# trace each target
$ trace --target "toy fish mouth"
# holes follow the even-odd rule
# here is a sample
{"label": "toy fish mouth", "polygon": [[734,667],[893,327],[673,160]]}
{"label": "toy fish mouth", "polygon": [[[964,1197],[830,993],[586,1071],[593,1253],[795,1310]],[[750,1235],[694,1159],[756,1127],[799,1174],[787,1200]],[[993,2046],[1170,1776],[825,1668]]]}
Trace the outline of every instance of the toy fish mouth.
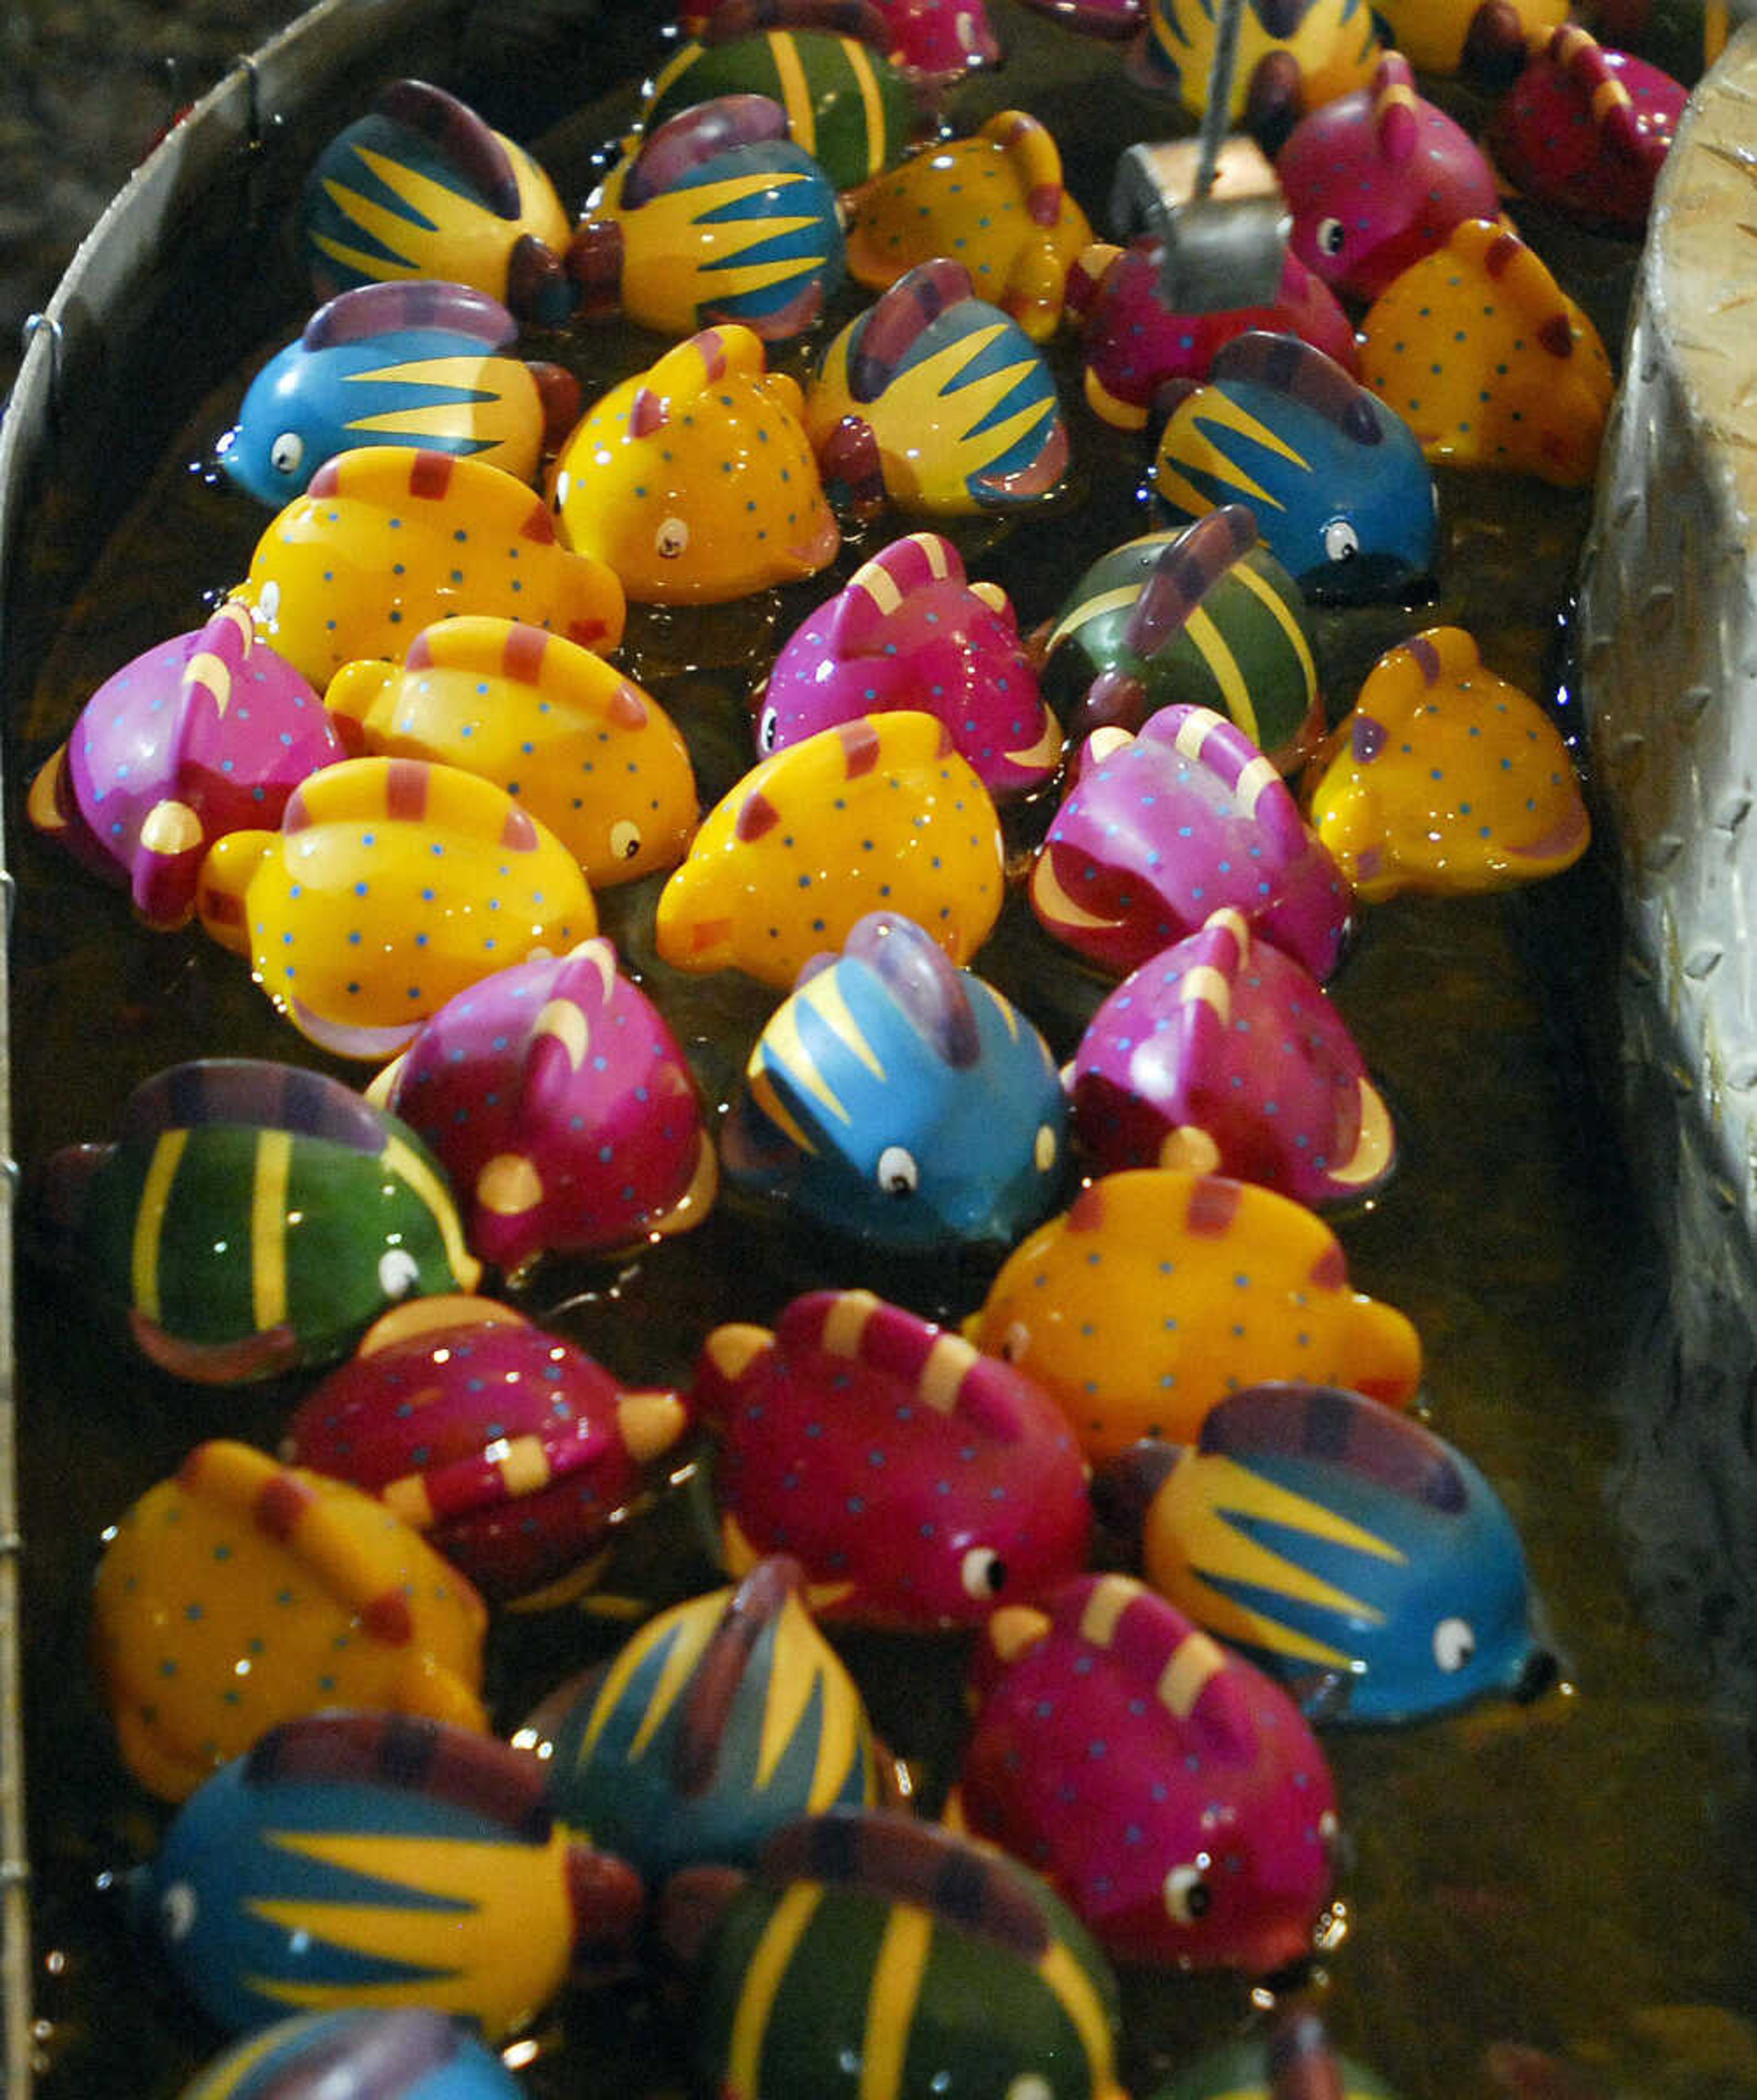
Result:
{"label": "toy fish mouth", "polygon": [[1420,602],[1433,596],[1432,572],[1394,554],[1363,554],[1344,562],[1325,562],[1296,579],[1309,599],[1320,605],[1353,606],[1377,602]]}

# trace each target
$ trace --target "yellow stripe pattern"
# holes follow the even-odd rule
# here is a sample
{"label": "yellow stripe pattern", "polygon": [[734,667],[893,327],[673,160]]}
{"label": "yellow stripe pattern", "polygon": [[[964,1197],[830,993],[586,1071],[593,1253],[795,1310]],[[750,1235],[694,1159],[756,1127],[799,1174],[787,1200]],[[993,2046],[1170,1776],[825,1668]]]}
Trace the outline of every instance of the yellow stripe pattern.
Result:
{"label": "yellow stripe pattern", "polygon": [[131,1247],[131,1302],[148,1318],[157,1322],[161,1313],[157,1266],[165,1219],[173,1184],[189,1136],[187,1129],[174,1129],[162,1135],[153,1149],[136,1212]]}
{"label": "yellow stripe pattern", "polygon": [[292,1134],[283,1130],[264,1130],[258,1139],[252,1183],[250,1247],[254,1321],[258,1331],[266,1332],[280,1325],[287,1316],[286,1227],[292,1151]]}

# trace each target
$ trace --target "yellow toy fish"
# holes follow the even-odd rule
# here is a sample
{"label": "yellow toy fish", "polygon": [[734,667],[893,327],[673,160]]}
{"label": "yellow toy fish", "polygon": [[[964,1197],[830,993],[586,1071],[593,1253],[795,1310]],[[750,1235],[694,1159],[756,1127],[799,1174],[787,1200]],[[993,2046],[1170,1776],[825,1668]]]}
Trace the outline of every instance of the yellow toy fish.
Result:
{"label": "yellow toy fish", "polygon": [[519,620],[468,614],[439,623],[417,635],[401,668],[376,659],[346,664],[329,683],[324,703],[331,715],[360,724],[370,753],[438,761],[475,773],[501,787],[561,839],[596,889],[677,865],[700,813],[690,756],[680,730],[653,698],[590,651]]}
{"label": "yellow toy fish", "polygon": [[936,717],[905,709],[862,717],[783,748],[755,766],[706,818],[683,863],[669,879],[658,902],[655,938],[660,957],[677,968],[701,974],[733,965],[779,990],[790,990],[801,966],[814,955],[839,950],[854,923],[872,911],[912,918],[960,966],[992,930],[1004,898],[1004,849],[998,817],[987,791]]}
{"label": "yellow toy fish", "polygon": [[1449,895],[1500,890],[1561,871],[1582,857],[1590,840],[1590,820],[1568,749],[1553,723],[1534,699],[1482,666],[1476,641],[1463,629],[1432,629],[1385,653],[1367,676],[1355,707],[1313,762],[1313,825],[1364,902],[1376,902],[1406,890]]}
{"label": "yellow toy fish", "polygon": [[622,636],[626,604],[617,576],[600,561],[562,547],[545,504],[514,476],[482,461],[435,451],[378,446],[340,454],[318,470],[305,494],[285,506],[258,541],[246,580],[232,595],[252,609],[258,633],[320,688],[345,662],[369,656],[400,658],[420,629],[454,613],[490,614],[519,619],[602,652],[614,650]]}
{"label": "yellow toy fish", "polygon": [[1093,1181],[1068,1211],[1040,1227],[1015,1249],[963,1332],[980,1349],[1018,1364],[1058,1401],[1089,1458],[1108,1458],[1146,1436],[1194,1443],[1209,1410],[1231,1390],[1280,1379],[1343,1387],[1393,1405],[1406,1405],[1419,1383],[1422,1350],[1414,1327],[1402,1312],[1349,1289],[1343,1247],[1319,1218],[1291,1199],[1263,1187],[1168,1167],[1124,1171]]}

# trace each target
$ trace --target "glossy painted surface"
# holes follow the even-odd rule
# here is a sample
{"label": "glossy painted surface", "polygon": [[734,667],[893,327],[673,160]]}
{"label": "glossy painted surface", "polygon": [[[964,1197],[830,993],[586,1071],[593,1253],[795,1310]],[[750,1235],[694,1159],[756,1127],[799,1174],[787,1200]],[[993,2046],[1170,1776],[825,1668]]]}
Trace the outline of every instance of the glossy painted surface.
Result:
{"label": "glossy painted surface", "polygon": [[1348,602],[1397,598],[1431,573],[1437,549],[1438,499],[1431,470],[1410,425],[1335,362],[1296,337],[1252,331],[1234,338],[1216,352],[1208,377],[1176,401],[1158,440],[1151,481],[1159,506],[1172,518],[1190,518],[1228,502],[1247,504],[1265,543],[1313,600]]}
{"label": "glossy painted surface", "polygon": [[766,1553],[787,1553],[806,1568],[814,1605],[827,1619],[920,1631],[980,1622],[1003,1600],[1026,1597],[1079,1568],[1089,1544],[1090,1520],[1081,1458],[1065,1420],[1031,1379],[950,1332],[865,1290],[812,1292],[791,1302],[772,1330],[741,1322],[714,1329],[704,1343],[693,1388],[694,1403],[719,1440],[713,1473],[724,1556],[736,1574]]}
{"label": "glossy painted surface", "polygon": [[1338,1819],[1334,1783],[1322,1750],[1288,1695],[1249,1663],[1229,1653],[1167,1601],[1131,1577],[1085,1575],[992,1620],[970,1664],[975,1715],[958,1775],[957,1811],[973,1831],[1004,1846],[1046,1877],[1115,1959],[1194,1969],[1228,1966],[1263,1976],[1309,1956],[1333,1883]]}
{"label": "glossy painted surface", "polygon": [[1375,1189],[1393,1169],[1396,1147],[1389,1114],[1342,1016],[1308,971],[1266,941],[1254,941],[1241,914],[1229,907],[1138,968],[1106,997],[1084,1033],[1067,1074],[1074,1132],[1082,1152],[1103,1174],[1136,1167],[1184,1165],[1264,1185],[1310,1207],[1353,1200]]}
{"label": "glossy painted surface", "polygon": [[293,2015],[227,2049],[182,2090],[178,2100],[517,2100],[520,2089],[500,2059],[459,2021],[417,2008]]}
{"label": "glossy painted surface", "polygon": [[644,990],[620,971],[609,941],[597,936],[558,959],[537,956],[492,973],[453,996],[426,1021],[403,1056],[372,1083],[371,1096],[405,1118],[431,1145],[461,1196],[470,1242],[484,1260],[513,1274],[545,1252],[607,1255],[703,1223],[715,1200],[717,1167],[695,1083],[678,1040]]}
{"label": "glossy painted surface", "polygon": [[480,461],[398,447],[350,452],[330,461],[263,531],[244,583],[232,594],[254,611],[258,631],[315,683],[323,686],[342,664],[359,657],[399,657],[422,628],[461,611],[518,619],[597,650],[613,651],[621,637],[626,606],[617,576],[601,561],[560,545],[545,505],[523,483]]}
{"label": "glossy painted surface", "polygon": [[1561,27],[1533,56],[1493,112],[1486,137],[1501,170],[1518,190],[1587,223],[1639,236],[1648,221],[1656,181],[1684,112],[1689,90],[1645,59],[1602,45],[1577,24]]}
{"label": "glossy painted surface", "polygon": [[179,635],[137,657],[105,680],[84,705],[69,739],[48,759],[30,788],[29,820],[102,879],[128,887],[135,911],[147,924],[169,930],[192,916],[200,869],[210,845],[223,833],[277,821],[293,789],[311,773],[347,755],[348,745],[310,683],[262,638],[247,608],[229,602],[201,629]]}
{"label": "glossy painted surface", "polygon": [[651,1480],[651,1467],[683,1436],[688,1417],[675,1392],[629,1390],[585,1352],[497,1300],[452,1295],[425,1299],[381,1318],[362,1339],[354,1357],[318,1382],[291,1415],[280,1449],[286,1462],[351,1484],[380,1499],[495,1602],[529,1598],[576,1576],[581,1587],[617,1528],[633,1515]]}
{"label": "glossy painted surface", "polygon": [[655,936],[659,955],[678,968],[697,973],[734,967],[786,991],[811,956],[838,946],[859,919],[876,910],[912,918],[960,966],[987,938],[1002,904],[1004,845],[991,797],[935,717],[907,710],[867,716],[772,754],[748,772],[705,818],[682,865],[668,880],[658,902]]}
{"label": "glossy painted surface", "polygon": [[768,370],[762,342],[747,327],[734,324],[698,333],[593,403],[558,456],[549,489],[563,540],[615,573],[629,598],[643,604],[716,603],[815,574],[834,558],[841,540],[801,421],[802,395],[789,373]]}
{"label": "glossy painted surface", "polygon": [[1153,2089],[1150,2100],[1293,2100],[1296,2095],[1328,2095],[1328,2100],[1397,2100],[1391,2089],[1369,2068],[1332,2048],[1315,2013],[1294,2001],[1245,2037],[1207,2052]]}
{"label": "glossy painted surface", "polygon": [[366,2008],[391,2001],[464,2017],[495,2042],[528,2025],[563,1987],[577,1941],[625,1939],[641,1902],[640,1885],[629,1868],[552,1821],[543,1799],[543,1768],[533,1756],[444,1724],[363,1712],[335,1712],[280,1726],[208,1780],[183,1807],[139,1878],[137,1899],[178,1979],[222,2028],[244,2033],[299,2010]]}
{"label": "glossy painted surface", "polygon": [[1581,858],[1590,840],[1591,823],[1571,756],[1560,731],[1539,704],[1483,665],[1475,638],[1458,628],[1437,628],[1418,635],[1380,657],[1363,684],[1355,706],[1313,764],[1309,796],[1312,823],[1364,901],[1375,902],[1407,889],[1433,894],[1468,894],[1502,889],[1556,874]]}
{"label": "glossy painted surface", "polygon": [[[1281,10],[1249,0],[1241,21],[1227,115],[1237,125],[1255,98],[1272,93],[1274,108],[1290,117],[1366,84],[1380,48],[1371,12],[1363,0],[1299,0],[1296,6]],[[1150,91],[1173,95],[1185,111],[1199,117],[1206,108],[1220,13],[1210,0],[1147,0],[1146,20],[1129,51],[1130,77]]]}
{"label": "glossy painted surface", "polygon": [[1302,1205],[1263,1187],[1180,1169],[1150,1167],[1105,1176],[1088,1185],[1069,1210],[1019,1243],[964,1330],[978,1348],[1006,1357],[1053,1396],[1093,1458],[1110,1457],[1146,1435],[1192,1442],[1210,1409],[1239,1386],[1285,1379],[1348,1386],[1388,1405],[1407,1405],[1419,1384],[1420,1340],[1405,1315],[1350,1288],[1343,1247],[1328,1227]]}
{"label": "glossy painted surface", "polygon": [[921,531],[890,542],[860,566],[841,592],[810,613],[782,646],[753,703],[758,757],[867,713],[914,708],[936,715],[992,794],[1022,793],[1043,785],[1059,766],[1063,741],[1060,725],[1045,704],[1010,601],[996,585],[969,581],[959,549],[941,534]]}
{"label": "glossy painted surface", "polygon": [[205,1383],[238,1383],[339,1357],[377,1314],[404,1299],[474,1287],[479,1277],[442,1171],[410,1127],[326,1076],[264,1060],[201,1060],[166,1069],[139,1087],[122,1109],[116,1140],[69,1146],[53,1154],[42,1172],[42,1202],[47,1221],[64,1238],[66,1264],[99,1307],[121,1321],[145,1356],[178,1376]]}
{"label": "glossy painted surface", "polygon": [[204,926],[223,946],[249,958],[256,982],[299,1032],[338,1057],[382,1060],[408,1045],[426,1019],[462,988],[532,954],[563,951],[596,932],[596,911],[587,881],[566,847],[501,788],[451,766],[417,759],[361,757],[324,770],[289,799],[279,831],[236,832],[218,843],[204,864],[198,906]]}
{"label": "glossy painted surface", "polygon": [[925,930],[904,917],[875,913],[856,923],[838,954],[818,957],[762,1030],[747,1062],[744,1088],[721,1132],[722,1158],[731,1179],[781,1207],[868,1246],[926,1254],[975,1246],[1007,1247],[1057,1204],[1066,1178],[1066,1106],[1053,1057],[1035,1024],[974,972],[957,968]]}
{"label": "glossy painted surface", "polygon": [[479,775],[513,796],[565,845],[595,891],[677,865],[700,814],[691,762],[682,735],[652,695],[590,650],[519,620],[460,613],[413,636],[400,665],[372,657],[343,665],[327,686],[324,704],[341,722],[355,724],[359,741],[371,755],[443,762]]}
{"label": "glossy painted surface", "polygon": [[1383,0],[1379,11],[1387,24],[1390,40],[1419,72],[1441,76],[1488,73],[1490,78],[1520,64],[1525,50],[1546,36],[1568,17],[1568,0],[1512,0],[1510,16],[1499,18],[1496,9],[1477,0]]}
{"label": "glossy painted surface", "polygon": [[1473,1462],[1420,1423],[1353,1392],[1290,1384],[1238,1392],[1210,1411],[1195,1446],[1126,1455],[1117,1465],[1163,1474],[1142,1516],[1139,1546],[1147,1580],[1188,1616],[1282,1681],[1317,1724],[1410,1723],[1488,1697],[1528,1692],[1554,1670],[1534,1630],[1525,1554],[1504,1503]]}
{"label": "glossy painted surface", "polygon": [[1118,729],[1096,730],[1081,748],[1067,791],[1031,869],[1027,894],[1044,929],[1101,968],[1122,975],[1201,925],[1215,909],[1229,904],[1243,911],[1255,933],[1278,944],[1322,982],[1335,968],[1353,911],[1352,891],[1330,852],[1308,827],[1273,765],[1239,729],[1208,709],[1176,702],[1150,716],[1137,736]]}
{"label": "glossy painted surface", "polygon": [[136,1781],[165,1800],[181,1801],[278,1723],[344,1704],[427,1717],[475,1732],[488,1725],[479,1696],[486,1608],[471,1586],[400,1516],[351,1484],[278,1463],[245,1444],[216,1440],[196,1446],[175,1476],[159,1482],[118,1517],[97,1570],[90,1602],[96,1670],[124,1762]]}

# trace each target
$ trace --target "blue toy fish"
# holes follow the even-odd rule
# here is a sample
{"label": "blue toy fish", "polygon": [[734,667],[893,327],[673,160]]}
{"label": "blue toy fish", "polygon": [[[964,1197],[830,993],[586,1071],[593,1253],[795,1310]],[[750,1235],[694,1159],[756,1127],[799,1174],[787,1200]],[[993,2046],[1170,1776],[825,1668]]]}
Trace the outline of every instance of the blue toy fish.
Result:
{"label": "blue toy fish", "polygon": [[1245,504],[1254,512],[1260,537],[1310,598],[1352,604],[1399,597],[1432,572],[1437,535],[1437,492],[1418,439],[1400,417],[1322,351],[1298,338],[1253,329],[1234,338],[1216,354],[1207,381],[1179,382],[1166,391],[1174,403],[1159,441],[1150,483],[1165,516],[1191,519],[1226,503]]}
{"label": "blue toy fish", "polygon": [[747,1089],[722,1136],[727,1175],[807,1216],[874,1245],[913,1252],[986,1242],[1009,1245],[1055,1208],[1062,1191],[1067,1105],[1052,1055],[1033,1025],[980,977],[955,965],[913,920],[878,912],[857,922],[838,955],[822,955],[801,970],[795,990],[766,1024],[747,1065]]}
{"label": "blue toy fish", "polygon": [[499,2058],[460,2022],[424,2009],[394,2007],[385,2010],[298,2015],[248,2036],[214,2061],[179,2094],[179,2100],[519,2100],[523,2089]]}
{"label": "blue toy fish", "polygon": [[319,467],[341,451],[368,445],[404,446],[477,457],[534,484],[547,438],[562,436],[578,415],[579,383],[560,367],[526,364],[509,351],[519,325],[501,302],[466,285],[436,280],[368,284],[339,294],[315,313],[298,339],[278,352],[250,383],[236,426],[219,439],[217,455],[227,475],[250,494],[279,508],[302,493]]}
{"label": "blue toy fish", "polygon": [[1556,1661],[1534,1632],[1525,1560],[1506,1507],[1478,1469],[1455,1449],[1409,1417],[1349,1391],[1294,1384],[1256,1386],[1229,1396],[1210,1412],[1193,1447],[1146,1441],[1106,1467],[1097,1489],[1111,1513],[1137,1514],[1147,1579],[1181,1609],[1282,1680],[1314,1721],[1394,1724],[1451,1710],[1488,1694],[1533,1697],[1556,1677]]}

